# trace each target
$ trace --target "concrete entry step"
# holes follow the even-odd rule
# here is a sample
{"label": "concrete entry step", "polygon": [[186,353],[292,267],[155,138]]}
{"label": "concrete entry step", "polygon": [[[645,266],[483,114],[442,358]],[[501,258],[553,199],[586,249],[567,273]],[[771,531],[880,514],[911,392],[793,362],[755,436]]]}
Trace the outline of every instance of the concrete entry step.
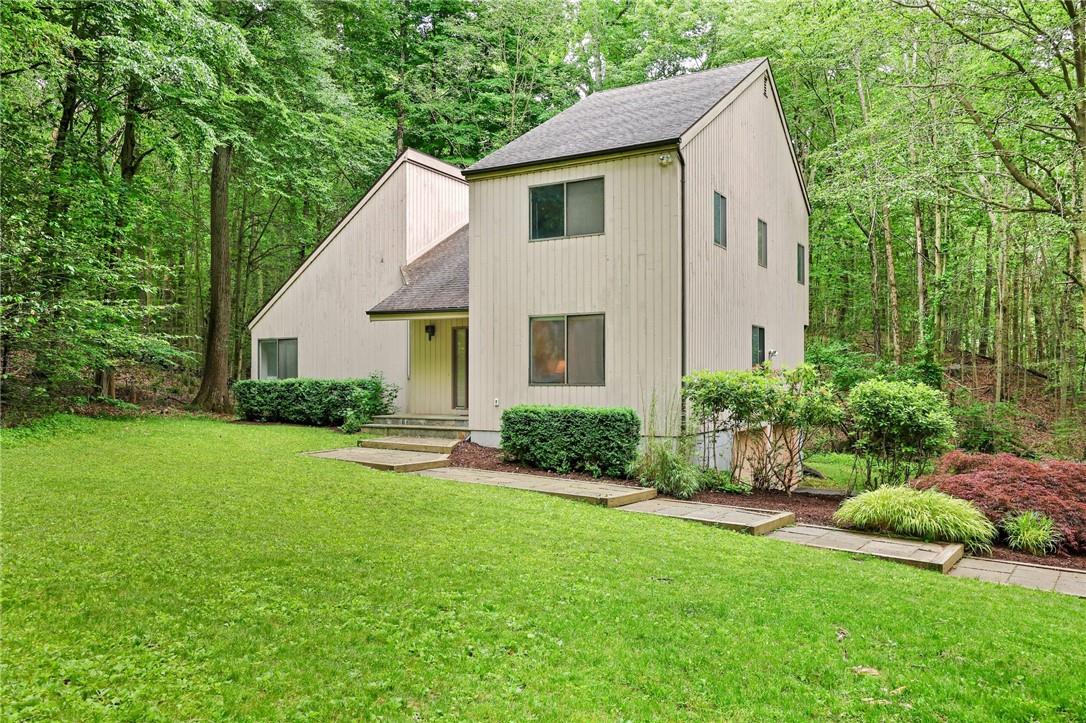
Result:
{"label": "concrete entry step", "polygon": [[655,497],[656,489],[633,487],[616,484],[537,475],[494,471],[460,467],[447,467],[442,469],[434,469],[424,472],[424,476],[463,482],[527,490],[612,507],[619,507]]}
{"label": "concrete entry step", "polygon": [[460,441],[456,439],[428,437],[391,436],[374,439],[363,439],[358,442],[359,447],[374,449],[386,449],[419,452],[428,452],[440,454],[449,454]]}
{"label": "concrete entry step", "polygon": [[657,498],[649,501],[626,505],[620,509],[626,511],[657,515],[695,521],[755,535],[764,535],[787,525],[795,524],[795,515],[791,512],[734,507],[722,505]]}
{"label": "concrete entry step", "polygon": [[427,426],[468,428],[469,423],[467,415],[443,414],[434,414],[402,413],[401,414],[383,415],[375,416],[372,420],[374,424],[386,426]]}
{"label": "concrete entry step", "polygon": [[357,463],[378,470],[398,472],[413,472],[449,466],[448,456],[444,454],[388,449],[371,449],[355,447],[306,453],[311,456]]}
{"label": "concrete entry step", "polygon": [[466,438],[468,434],[466,427],[456,426],[443,426],[424,424],[394,424],[372,423],[362,426],[362,431],[383,436],[404,436],[438,438],[460,441]]}
{"label": "concrete entry step", "polygon": [[801,524],[772,532],[769,536],[773,538],[819,548],[858,553],[896,562],[946,573],[963,557],[964,549],[960,543],[942,543],[875,536],[831,527]]}

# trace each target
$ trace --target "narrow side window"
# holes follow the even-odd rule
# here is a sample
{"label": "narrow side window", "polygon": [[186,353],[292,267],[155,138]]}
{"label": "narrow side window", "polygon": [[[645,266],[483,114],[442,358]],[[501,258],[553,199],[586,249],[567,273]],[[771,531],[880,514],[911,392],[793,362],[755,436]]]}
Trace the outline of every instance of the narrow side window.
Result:
{"label": "narrow side window", "polygon": [[758,263],[760,267],[768,267],[768,238],[767,223],[758,218]]}
{"label": "narrow side window", "polygon": [[727,198],[718,193],[714,192],[714,244],[722,248],[727,248]]}
{"label": "narrow side window", "polygon": [[805,284],[806,280],[806,253],[805,246],[801,244],[797,244],[797,282],[800,284]]}

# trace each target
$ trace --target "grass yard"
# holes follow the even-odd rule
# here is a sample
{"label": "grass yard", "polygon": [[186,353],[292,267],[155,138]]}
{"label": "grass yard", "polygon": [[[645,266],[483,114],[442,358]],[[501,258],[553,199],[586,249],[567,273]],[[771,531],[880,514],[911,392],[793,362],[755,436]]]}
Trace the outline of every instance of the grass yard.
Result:
{"label": "grass yard", "polygon": [[813,469],[824,475],[824,479],[808,477],[805,481],[806,486],[829,488],[848,489],[856,460],[854,455],[846,453],[822,452],[806,456],[803,461],[804,465]]}
{"label": "grass yard", "polygon": [[796,720],[810,718],[964,720],[1082,719],[1086,713],[1086,600],[953,578],[884,562],[858,559],[675,520],[624,513],[535,494],[385,473],[296,453],[349,444],[353,439],[328,430],[226,423],[196,418],[144,418],[120,420],[68,420],[54,435],[6,435],[3,453],[3,714],[11,719],[299,719],[416,718],[621,720],[668,719]]}

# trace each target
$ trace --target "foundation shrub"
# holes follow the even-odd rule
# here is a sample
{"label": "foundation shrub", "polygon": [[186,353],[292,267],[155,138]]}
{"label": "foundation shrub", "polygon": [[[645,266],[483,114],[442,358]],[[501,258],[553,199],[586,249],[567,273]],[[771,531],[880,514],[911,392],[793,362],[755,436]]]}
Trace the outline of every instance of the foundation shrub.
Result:
{"label": "foundation shrub", "polygon": [[581,471],[597,476],[623,477],[635,461],[640,440],[640,421],[634,409],[622,407],[609,408],[572,406],[517,405],[505,409],[501,419],[501,448],[509,458],[530,466],[562,473]]}
{"label": "foundation shrub", "polygon": [[299,378],[275,380],[262,379],[242,380],[235,383],[232,389],[235,400],[235,411],[240,418],[252,421],[279,422],[319,426],[337,426],[349,421],[355,425],[354,432],[362,424],[369,422],[373,416],[394,412],[398,388],[376,375],[358,379],[319,379]]}

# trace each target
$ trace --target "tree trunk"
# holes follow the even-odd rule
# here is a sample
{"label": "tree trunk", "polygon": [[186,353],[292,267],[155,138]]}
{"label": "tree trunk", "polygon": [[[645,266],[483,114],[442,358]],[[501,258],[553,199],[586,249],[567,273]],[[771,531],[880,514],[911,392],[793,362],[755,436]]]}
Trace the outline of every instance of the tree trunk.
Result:
{"label": "tree trunk", "polygon": [[894,364],[898,365],[902,364],[902,356],[899,308],[894,259],[893,240],[890,218],[890,211],[888,203],[884,200],[882,211],[882,223],[887,269],[887,279],[889,306],[889,315],[890,333]]}
{"label": "tree trunk", "polygon": [[229,145],[219,145],[214,151],[212,161],[210,210],[211,274],[211,288],[202,379],[194,404],[205,411],[228,412],[232,407],[228,385],[229,368],[228,347],[231,316],[229,210],[228,197],[233,148]]}
{"label": "tree trunk", "polygon": [[995,340],[995,374],[994,401],[998,403],[1004,400],[1005,389],[1006,357],[1007,345],[1006,335],[1007,293],[1007,277],[1008,255],[1007,251],[1009,232],[1007,225],[1006,215],[1004,213],[1000,220],[1000,244],[997,274],[997,298]]}
{"label": "tree trunk", "polygon": [[880,358],[882,353],[881,320],[882,315],[879,307],[880,293],[878,267],[878,255],[875,240],[874,222],[872,224],[867,242],[871,269],[870,280],[872,307],[872,329],[874,354]]}
{"label": "tree trunk", "polygon": [[926,326],[927,312],[925,276],[925,255],[921,207],[919,199],[914,199],[913,206],[916,264],[917,300],[917,333],[918,341],[923,341],[926,336]]}
{"label": "tree trunk", "polygon": [[993,229],[991,221],[986,228],[987,242],[985,248],[985,277],[981,317],[979,333],[978,354],[985,357],[989,356],[990,350],[989,341],[993,279],[993,270],[991,249],[993,236]]}

